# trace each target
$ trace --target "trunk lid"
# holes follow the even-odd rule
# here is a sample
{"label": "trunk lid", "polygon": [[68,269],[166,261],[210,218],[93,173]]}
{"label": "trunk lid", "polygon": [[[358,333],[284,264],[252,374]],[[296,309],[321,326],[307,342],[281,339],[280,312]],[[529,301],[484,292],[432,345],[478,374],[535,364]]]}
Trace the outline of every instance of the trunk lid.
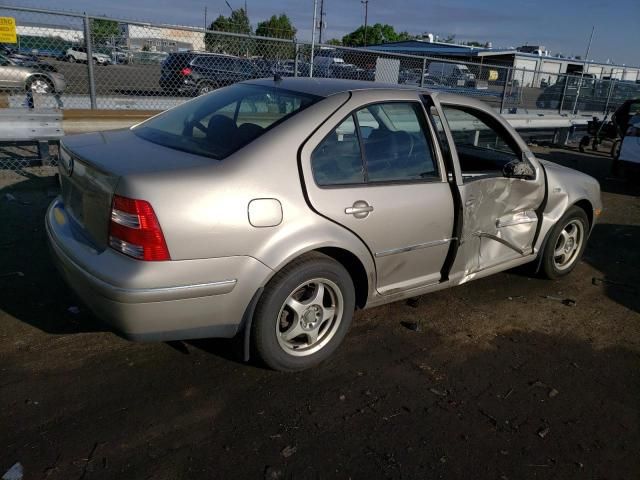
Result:
{"label": "trunk lid", "polygon": [[93,133],[66,137],[61,142],[60,162],[58,168],[60,176],[61,194],[65,207],[71,218],[74,228],[88,245],[100,252],[108,246],[108,236],[112,199],[121,178],[138,175],[155,174],[166,171],[211,165],[216,160],[170,149],[147,141],[138,137],[128,129]]}

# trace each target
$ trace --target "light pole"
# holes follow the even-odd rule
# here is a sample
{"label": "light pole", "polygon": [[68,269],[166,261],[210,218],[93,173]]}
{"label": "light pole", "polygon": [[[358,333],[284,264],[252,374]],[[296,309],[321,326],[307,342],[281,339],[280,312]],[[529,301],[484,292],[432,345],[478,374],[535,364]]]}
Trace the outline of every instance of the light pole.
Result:
{"label": "light pole", "polygon": [[324,0],[320,0],[320,12],[319,33],[319,44],[322,44],[323,35],[324,23],[324,14],[325,16],[324,7]]}
{"label": "light pole", "polygon": [[574,114],[576,114],[576,110],[578,105],[578,101],[582,88],[585,71],[587,67],[588,56],[589,56],[591,46],[595,28],[595,26],[592,26],[592,30],[590,36],[586,52],[584,60],[583,68],[581,74],[580,80],[576,94],[576,96],[572,112]]}
{"label": "light pole", "polygon": [[368,45],[367,44],[367,33],[368,13],[368,6],[369,0],[361,0],[361,4],[363,4],[365,9],[365,13],[364,32],[364,46]]}
{"label": "light pole", "polygon": [[309,76],[313,77],[314,58],[315,42],[317,18],[317,0],[314,0],[313,15],[312,37],[310,61]]}

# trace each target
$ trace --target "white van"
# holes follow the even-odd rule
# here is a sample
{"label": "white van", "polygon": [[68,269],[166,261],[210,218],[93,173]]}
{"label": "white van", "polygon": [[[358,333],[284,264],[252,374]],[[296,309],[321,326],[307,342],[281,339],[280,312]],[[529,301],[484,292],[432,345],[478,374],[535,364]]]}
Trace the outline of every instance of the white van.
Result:
{"label": "white van", "polygon": [[427,72],[428,76],[442,84],[455,87],[476,87],[476,78],[466,65],[442,62],[431,62],[428,66]]}

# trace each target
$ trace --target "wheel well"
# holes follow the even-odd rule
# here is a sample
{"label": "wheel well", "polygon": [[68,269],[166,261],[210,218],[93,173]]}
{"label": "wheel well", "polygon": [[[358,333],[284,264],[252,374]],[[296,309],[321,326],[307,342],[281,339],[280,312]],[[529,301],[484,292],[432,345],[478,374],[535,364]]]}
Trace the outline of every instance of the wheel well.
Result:
{"label": "wheel well", "polygon": [[338,247],[326,247],[315,250],[334,259],[347,269],[353,281],[356,297],[356,304],[358,308],[363,308],[367,302],[369,282],[366,271],[362,263],[353,253]]}
{"label": "wheel well", "polygon": [[574,204],[574,206],[576,206],[580,208],[584,211],[587,216],[589,223],[590,228],[593,224],[593,207],[591,203],[587,200],[586,199],[582,199]]}

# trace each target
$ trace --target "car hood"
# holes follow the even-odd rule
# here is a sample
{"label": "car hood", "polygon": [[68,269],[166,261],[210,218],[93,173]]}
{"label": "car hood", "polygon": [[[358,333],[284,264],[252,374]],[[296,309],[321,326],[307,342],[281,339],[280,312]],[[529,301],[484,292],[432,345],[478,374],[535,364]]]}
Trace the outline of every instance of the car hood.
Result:
{"label": "car hood", "polygon": [[100,170],[118,176],[122,176],[201,167],[211,165],[217,161],[208,158],[180,151],[152,143],[139,137],[130,129],[122,129],[67,136],[63,138],[62,143],[65,148]]}

